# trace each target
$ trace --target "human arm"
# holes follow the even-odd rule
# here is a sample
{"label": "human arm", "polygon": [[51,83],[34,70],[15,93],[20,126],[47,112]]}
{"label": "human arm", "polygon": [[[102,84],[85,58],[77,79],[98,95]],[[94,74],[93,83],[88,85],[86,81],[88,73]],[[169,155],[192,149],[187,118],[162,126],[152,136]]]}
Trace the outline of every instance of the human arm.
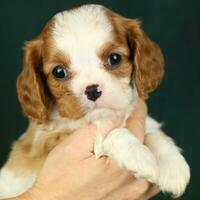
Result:
{"label": "human arm", "polygon": [[[49,199],[56,200],[68,199],[73,200],[101,200],[128,199],[132,200],[136,199],[140,200],[147,199],[157,191],[154,187],[152,188],[150,183],[144,180],[135,179],[132,173],[118,167],[116,163],[107,157],[102,157],[96,160],[96,159],[93,153],[93,147],[99,131],[95,125],[89,125],[89,126],[79,130],[62,142],[62,143],[55,147],[49,155],[33,187],[21,196],[11,199],[14,200],[34,200],[38,199],[43,200]],[[144,125],[146,114],[146,107],[144,103],[140,101],[137,105],[133,115],[127,120],[127,126],[132,132],[136,133],[137,136],[142,142],[144,137]],[[113,125],[108,125],[101,128],[100,132],[105,134],[114,128]]]}

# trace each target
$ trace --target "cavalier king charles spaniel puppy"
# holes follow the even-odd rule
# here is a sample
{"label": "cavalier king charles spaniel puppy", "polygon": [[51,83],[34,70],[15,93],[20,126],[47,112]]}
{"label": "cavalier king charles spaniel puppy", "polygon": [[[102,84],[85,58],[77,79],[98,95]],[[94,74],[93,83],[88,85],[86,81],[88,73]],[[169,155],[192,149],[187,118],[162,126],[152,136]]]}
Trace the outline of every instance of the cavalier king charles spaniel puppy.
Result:
{"label": "cavalier king charles spaniel puppy", "polygon": [[0,198],[6,198],[16,196],[27,190],[33,183],[49,152],[64,138],[78,129],[90,123],[96,123],[99,127],[104,123],[108,123],[112,116],[124,116],[120,127],[113,130],[105,137],[99,136],[94,147],[94,153],[97,158],[104,155],[109,156],[121,166],[133,172],[136,177],[143,178],[158,185],[162,191],[171,193],[174,197],[178,197],[183,193],[190,178],[190,169],[179,149],[170,138],[163,133],[158,122],[147,116],[145,141],[143,145],[125,126],[126,120],[132,112],[137,98],[147,99],[149,93],[155,89],[160,83],[164,73],[164,60],[159,46],[147,36],[147,34],[141,29],[139,20],[125,18],[100,5],[85,5],[70,10],[66,10],[55,15],[47,24],[39,35],[34,39],[26,43],[24,50],[24,64],[23,69],[17,80],[17,87],[18,95],[23,111],[30,121],[28,128],[22,136],[14,143],[8,160],[0,172]]}

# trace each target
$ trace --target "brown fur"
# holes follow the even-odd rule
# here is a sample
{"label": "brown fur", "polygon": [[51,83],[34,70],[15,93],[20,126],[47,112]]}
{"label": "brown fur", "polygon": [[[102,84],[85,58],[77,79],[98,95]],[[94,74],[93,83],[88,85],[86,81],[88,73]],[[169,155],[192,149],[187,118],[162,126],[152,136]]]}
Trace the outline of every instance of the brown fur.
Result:
{"label": "brown fur", "polygon": [[[53,45],[50,32],[51,32],[54,22],[52,19],[47,25],[39,36],[34,40],[26,43],[24,50],[24,65],[23,70],[18,78],[17,83],[17,88],[19,100],[23,109],[24,113],[31,119],[35,120],[38,122],[43,122],[48,119],[49,110],[51,105],[55,103],[59,112],[62,117],[68,117],[76,119],[81,117],[84,115],[84,111],[80,104],[79,100],[75,96],[68,88],[66,83],[70,80],[65,80],[61,81],[54,78],[51,72],[55,66],[59,64],[63,64],[66,68],[70,65],[70,61],[67,56],[68,55],[63,55],[61,52],[55,51],[54,45]],[[71,72],[70,76],[73,77],[73,72]]]}
{"label": "brown fur", "polygon": [[[31,122],[25,134],[17,141],[13,144],[12,150],[10,154],[9,159],[6,164],[6,167],[10,168],[15,169],[15,175],[19,177],[28,176],[34,174],[39,171],[43,164],[46,157],[50,151],[68,135],[71,134],[71,131],[64,129],[56,132],[46,131],[44,130],[42,134],[37,138],[35,136],[36,132],[37,132],[39,127],[38,127],[37,123],[33,122]],[[47,125],[51,126],[53,122],[49,121],[48,120]]]}
{"label": "brown fur", "polygon": [[[158,86],[161,81],[164,74],[164,59],[161,51],[158,45],[154,42],[144,33],[140,27],[140,24],[138,20],[134,20],[123,17],[107,9],[105,9],[108,17],[112,23],[114,28],[113,30],[115,36],[116,34],[120,41],[124,41],[120,38],[127,38],[127,44],[129,48],[130,52],[129,58],[132,63],[133,71],[132,76],[133,74],[132,80],[136,85],[138,93],[141,99],[145,99],[148,97],[148,93],[154,90]],[[125,42],[120,42],[123,44]]]}
{"label": "brown fur", "polygon": [[[114,37],[113,41],[112,42],[107,44],[103,46],[99,52],[99,56],[102,61],[103,64],[105,68],[105,70],[109,71],[109,72],[118,77],[125,77],[130,76],[132,70],[132,66],[130,62],[129,61],[129,50],[125,41],[123,43],[118,40]],[[121,55],[122,56],[122,60],[118,67],[112,70],[109,70],[108,64],[107,63],[108,57],[110,53],[117,53]]]}
{"label": "brown fur", "polygon": [[[63,129],[57,132],[52,132],[48,130],[41,134],[39,138],[35,138],[41,122],[50,127],[54,123],[47,118],[52,104],[54,104],[60,115],[72,119],[80,119],[85,113],[78,99],[68,88],[68,84],[73,77],[74,72],[70,71],[70,77],[61,81],[54,78],[51,73],[53,67],[59,64],[63,64],[67,69],[70,63],[68,56],[56,51],[52,42],[51,31],[54,24],[52,19],[46,26],[40,35],[32,41],[27,43],[24,50],[24,66],[17,82],[17,88],[19,99],[24,112],[30,119],[30,125],[24,136],[15,143],[9,159],[6,165],[9,168],[13,168],[17,176],[27,175],[38,172],[49,152],[65,137],[69,134],[71,134],[71,130]],[[121,54],[123,59],[119,67],[109,72],[118,77],[132,77],[132,82],[135,82],[138,92],[140,97],[144,99],[148,97],[148,93],[155,89],[160,82],[164,72],[163,67],[164,63],[162,54],[158,46],[146,36],[146,35],[141,29],[137,20],[131,20],[120,16],[106,9],[105,10],[109,19],[113,25],[113,37],[111,43],[104,46],[98,54],[104,64],[105,70],[107,70],[106,65],[108,54],[113,51]]]}
{"label": "brown fur", "polygon": [[33,125],[31,125],[27,130],[25,135],[13,144],[11,154],[10,152],[9,158],[6,164],[6,166],[9,170],[10,167],[13,171],[14,169],[15,176],[20,177],[28,176],[32,176],[32,174],[38,171],[41,167],[45,158],[40,156],[34,156],[33,157],[32,152],[35,148],[32,143],[33,143],[34,136],[36,131],[36,127]]}
{"label": "brown fur", "polygon": [[[81,106],[79,101],[69,89],[66,85],[68,80],[62,80],[64,81],[57,80],[52,76],[51,71],[54,66],[63,63],[67,69],[70,61],[68,57],[60,52],[55,52],[53,46],[50,32],[55,21],[51,20],[44,29],[38,38],[26,44],[24,56],[24,67],[22,72],[18,79],[17,84],[18,96],[24,112],[29,118],[34,119],[41,122],[48,118],[49,103],[55,103],[60,114],[64,117],[70,117],[76,119],[82,117],[85,112]],[[113,25],[113,41],[102,48],[100,55],[103,63],[107,61],[108,54],[111,50],[116,51],[118,47],[124,48],[118,52],[122,55],[123,59],[120,67],[110,71],[114,75],[120,77],[130,76],[132,70],[133,81],[136,85],[140,97],[144,99],[148,98],[148,93],[154,90],[161,81],[164,71],[163,67],[164,63],[163,57],[159,47],[157,46],[155,42],[151,41],[141,29],[137,20],[131,20],[120,16],[108,10],[106,10],[108,17]],[[73,72],[69,72],[72,79]],[[49,93],[44,91],[51,91],[50,96]],[[48,78],[44,78],[44,73],[45,75]],[[107,70],[107,66],[104,64],[104,65]]]}
{"label": "brown fur", "polygon": [[41,52],[42,40],[38,39],[26,44],[24,58],[24,65],[23,70],[18,78],[17,83],[17,88],[19,100],[22,106],[24,113],[32,119],[36,119],[40,121],[42,121],[46,119],[48,110],[48,101],[46,93],[43,86],[44,85],[40,72],[42,63],[41,56]]}

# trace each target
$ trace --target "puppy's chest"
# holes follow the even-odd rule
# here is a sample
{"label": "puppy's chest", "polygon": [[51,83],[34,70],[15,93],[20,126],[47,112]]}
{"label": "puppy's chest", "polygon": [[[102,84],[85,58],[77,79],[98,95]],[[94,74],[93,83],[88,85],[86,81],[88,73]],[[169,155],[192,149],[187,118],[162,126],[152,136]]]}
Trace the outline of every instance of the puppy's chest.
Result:
{"label": "puppy's chest", "polygon": [[59,143],[66,137],[73,133],[75,131],[81,128],[86,126],[91,123],[95,123],[98,126],[105,125],[105,123],[109,123],[114,117],[121,117],[122,119],[122,125],[123,127],[125,125],[125,121],[129,114],[129,112],[124,113],[120,112],[113,111],[105,109],[100,109],[92,112],[85,116],[85,117],[78,120],[75,120],[58,117],[54,118],[43,124],[38,125],[34,125],[32,126],[36,126],[32,141],[33,143],[32,151],[33,151],[35,155],[46,155]]}
{"label": "puppy's chest", "polygon": [[81,127],[81,124],[77,123],[73,123],[67,120],[62,120],[58,121],[50,121],[44,124],[38,125],[36,125],[37,127],[34,134],[32,138],[32,144],[31,151],[33,156],[47,156],[48,153],[58,144],[65,138],[70,135],[76,130]]}

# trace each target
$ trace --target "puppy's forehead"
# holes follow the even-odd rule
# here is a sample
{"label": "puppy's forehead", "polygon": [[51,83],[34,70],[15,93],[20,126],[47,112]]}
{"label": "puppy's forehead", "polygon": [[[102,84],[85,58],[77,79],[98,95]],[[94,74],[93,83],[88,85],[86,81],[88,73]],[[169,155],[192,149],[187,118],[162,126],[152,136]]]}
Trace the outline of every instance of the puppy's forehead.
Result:
{"label": "puppy's forehead", "polygon": [[54,24],[55,24],[53,32],[53,39],[55,43],[56,48],[57,48],[70,56],[70,59],[77,60],[77,55],[81,56],[85,56],[90,54],[90,52],[94,54],[99,48],[107,42],[111,40],[112,36],[112,25],[107,16],[105,12],[104,7],[97,5],[87,5],[72,10],[66,11],[59,13],[55,16],[55,20]]}

